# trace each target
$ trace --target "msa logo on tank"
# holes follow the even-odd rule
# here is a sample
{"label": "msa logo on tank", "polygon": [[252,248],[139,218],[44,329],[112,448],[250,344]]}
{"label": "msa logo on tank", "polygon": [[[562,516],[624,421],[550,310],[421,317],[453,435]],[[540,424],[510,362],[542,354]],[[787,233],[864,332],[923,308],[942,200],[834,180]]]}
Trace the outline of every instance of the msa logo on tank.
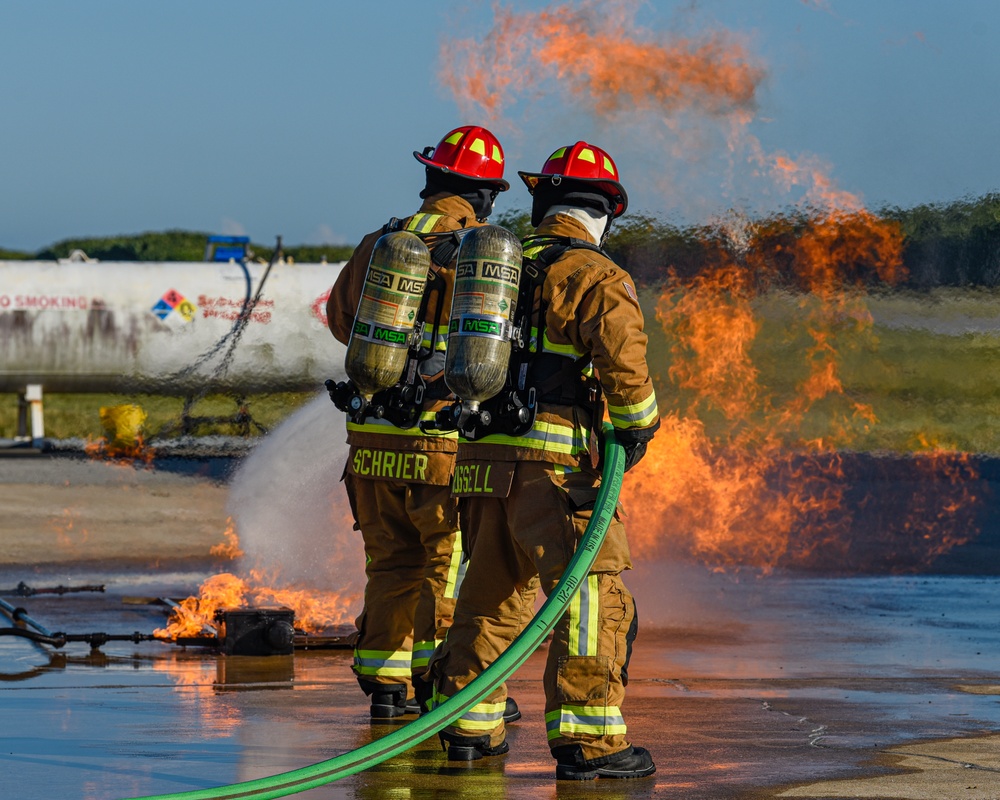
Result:
{"label": "msa logo on tank", "polygon": [[[392,345],[407,346],[409,335],[408,331],[384,327],[379,325],[361,320],[356,320],[353,330],[354,335],[366,340]],[[414,313],[410,311],[409,318],[415,317]]]}
{"label": "msa logo on tank", "polygon": [[504,319],[493,317],[484,317],[465,315],[451,319],[449,325],[449,334],[458,333],[502,339],[509,338],[509,326]]}
{"label": "msa logo on tank", "polygon": [[192,321],[195,317],[198,309],[196,305],[174,289],[169,289],[152,307],[152,312],[164,322],[175,325],[182,325]]}
{"label": "msa logo on tank", "polygon": [[[458,263],[456,270],[456,277],[473,279],[477,277],[481,280],[498,280],[516,287],[519,283],[520,277],[520,268],[508,264],[485,261],[480,264],[474,261]],[[477,276],[477,267],[479,271]]]}
{"label": "msa logo on tank", "polygon": [[426,279],[389,272],[371,267],[366,280],[376,286],[406,294],[423,296]]}

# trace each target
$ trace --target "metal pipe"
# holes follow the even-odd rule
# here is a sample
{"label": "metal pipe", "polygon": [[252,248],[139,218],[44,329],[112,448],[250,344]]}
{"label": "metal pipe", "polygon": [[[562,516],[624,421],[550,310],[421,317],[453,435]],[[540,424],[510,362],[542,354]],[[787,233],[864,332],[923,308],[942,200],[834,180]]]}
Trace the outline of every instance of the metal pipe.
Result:
{"label": "metal pipe", "polygon": [[22,608],[17,608],[0,598],[0,606],[10,617],[15,622],[21,622],[33,628],[44,636],[52,637],[55,635],[43,626],[28,616],[27,611]]}
{"label": "metal pipe", "polygon": [[42,594],[53,594],[62,595],[67,593],[80,592],[99,592],[103,593],[105,590],[105,585],[86,585],[70,587],[60,585],[53,587],[33,588],[22,581],[13,589],[0,589],[0,595],[9,596],[27,597]]}

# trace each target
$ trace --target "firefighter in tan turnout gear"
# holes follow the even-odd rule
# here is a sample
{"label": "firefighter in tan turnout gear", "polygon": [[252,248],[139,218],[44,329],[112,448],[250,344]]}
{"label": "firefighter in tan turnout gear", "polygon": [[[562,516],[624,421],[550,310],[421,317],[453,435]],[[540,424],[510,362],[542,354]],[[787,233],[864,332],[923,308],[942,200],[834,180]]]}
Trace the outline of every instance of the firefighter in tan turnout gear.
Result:
{"label": "firefighter in tan turnout gear", "polygon": [[[371,698],[371,718],[394,717],[424,709],[433,687],[414,678],[424,673],[431,653],[451,622],[457,590],[464,567],[456,501],[449,488],[457,446],[457,434],[423,433],[418,425],[450,399],[442,376],[454,272],[454,258],[462,234],[485,223],[498,193],[510,187],[503,177],[505,156],[497,139],[485,128],[465,125],[448,133],[437,146],[413,155],[425,166],[426,184],[419,196],[424,200],[416,214],[389,223],[364,238],[339,275],[327,303],[327,318],[333,335],[348,347],[348,383],[328,384],[333,401],[347,413],[349,454],[344,477],[356,522],[365,543],[367,584],[352,667],[363,691]],[[380,370],[399,354],[402,367],[379,386]],[[385,322],[384,311],[391,306],[409,329]],[[413,685],[417,697],[407,703],[408,685]],[[514,703],[506,718],[519,717]]]}
{"label": "firefighter in tan turnout gear", "polygon": [[[532,222],[536,232],[523,242],[522,286],[532,280],[531,345],[512,355],[508,381],[527,373],[527,384],[510,386],[499,403],[483,402],[470,417],[458,404],[452,414],[462,431],[453,489],[460,499],[463,527],[474,543],[470,565],[445,643],[436,652],[429,671],[436,683],[435,703],[443,702],[466,686],[503,652],[532,616],[533,582],[537,576],[546,595],[556,586],[589,522],[600,482],[600,432],[605,409],[626,452],[626,470],[638,462],[659,424],[656,400],[646,364],[646,336],[633,280],[600,249],[612,221],[626,210],[627,197],[611,157],[598,147],[579,142],[553,152],[540,173],[519,173],[533,196]],[[624,528],[616,515],[590,573],[553,632],[544,677],[546,731],[559,779],[637,778],[656,771],[648,750],[630,745],[622,712],[630,651],[637,627],[635,604],[619,574],[632,566]],[[471,760],[508,753],[503,720],[505,688],[501,686],[440,733],[450,760]],[[468,271],[463,250],[457,269]]]}

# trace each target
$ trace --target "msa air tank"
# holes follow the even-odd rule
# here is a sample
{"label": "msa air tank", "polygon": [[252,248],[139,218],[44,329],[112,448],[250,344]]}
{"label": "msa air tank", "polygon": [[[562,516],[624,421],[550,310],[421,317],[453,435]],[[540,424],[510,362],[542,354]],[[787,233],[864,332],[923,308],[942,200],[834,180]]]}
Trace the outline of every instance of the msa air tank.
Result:
{"label": "msa air tank", "polygon": [[429,248],[414,234],[403,230],[385,234],[378,239],[373,250],[346,355],[345,371],[363,398],[369,401],[375,393],[393,386],[399,381],[406,366],[411,339],[416,325],[431,262]]}
{"label": "msa air tank", "polygon": [[504,386],[511,352],[512,322],[516,307],[521,271],[522,247],[516,236],[504,228],[488,225],[473,229],[464,237],[458,254],[444,377],[447,387],[471,410],[477,409],[480,402],[498,394]]}

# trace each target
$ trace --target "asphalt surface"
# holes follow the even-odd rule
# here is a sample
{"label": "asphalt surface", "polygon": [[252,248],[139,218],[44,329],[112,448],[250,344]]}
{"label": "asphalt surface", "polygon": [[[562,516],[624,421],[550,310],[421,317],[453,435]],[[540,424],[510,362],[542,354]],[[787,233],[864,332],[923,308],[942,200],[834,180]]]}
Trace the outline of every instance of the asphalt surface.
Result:
{"label": "asphalt surface", "polygon": [[[447,761],[434,737],[372,769],[299,795],[305,798],[565,798],[585,797],[741,798],[1000,798],[1000,630],[997,625],[997,566],[987,530],[973,560],[951,553],[953,567],[937,573],[931,565],[911,574],[825,574],[820,571],[715,572],[695,563],[665,561],[642,564],[628,578],[639,603],[641,623],[624,711],[632,740],[652,751],[658,772],[647,780],[556,783],[545,741],[541,679],[544,651],[534,654],[508,684],[524,715],[509,731],[510,754],[461,767]],[[208,788],[296,769],[350,751],[395,728],[372,724],[350,669],[351,651],[343,646],[300,648],[288,656],[227,656],[212,648],[152,642],[109,642],[94,651],[83,641],[56,648],[8,634],[0,637],[1,798],[102,800]],[[135,603],[137,597],[185,597],[206,577],[228,567],[209,553],[227,520],[227,459],[183,459],[150,467],[95,462],[67,454],[1,457],[0,588],[104,585],[104,592],[0,596],[50,632],[149,633],[167,620],[163,605]]]}

